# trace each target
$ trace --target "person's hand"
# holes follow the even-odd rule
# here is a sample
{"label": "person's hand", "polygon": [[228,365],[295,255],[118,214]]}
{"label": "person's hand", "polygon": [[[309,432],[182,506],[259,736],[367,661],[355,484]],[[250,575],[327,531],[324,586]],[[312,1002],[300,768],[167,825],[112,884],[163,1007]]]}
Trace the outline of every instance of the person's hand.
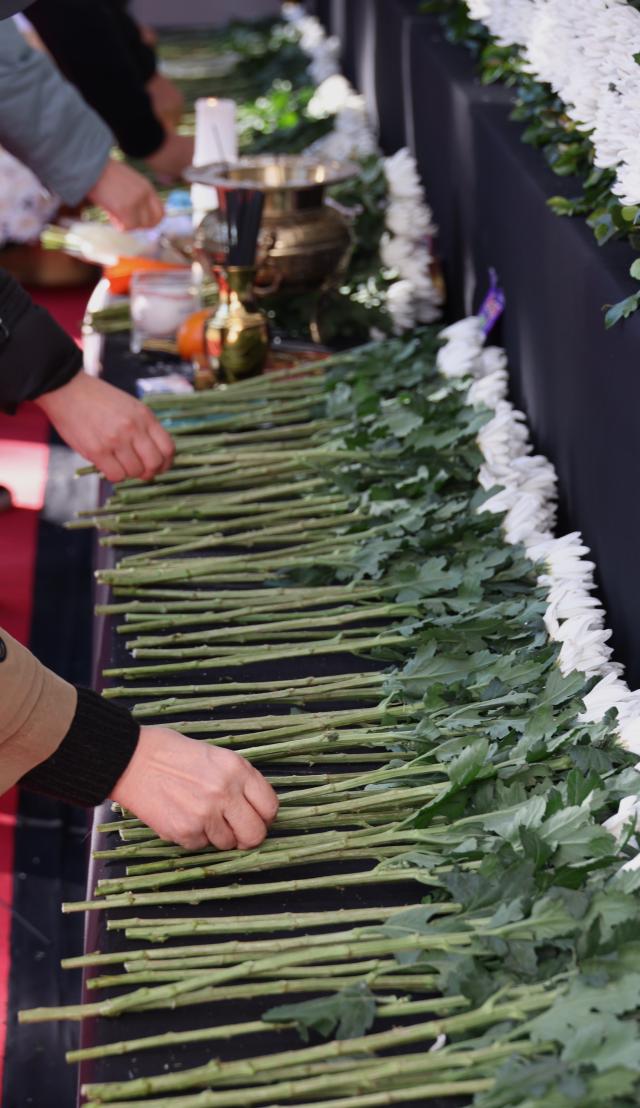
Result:
{"label": "person's hand", "polygon": [[152,48],[156,47],[158,40],[158,35],[155,29],[151,26],[147,24],[138,23],[137,28],[141,39],[144,44]]}
{"label": "person's hand", "polygon": [[162,203],[151,183],[139,173],[123,163],[109,159],[100,177],[89,193],[88,198],[96,205],[103,208],[115,226],[122,230],[155,226],[163,217],[164,211]]}
{"label": "person's hand", "polygon": [[173,130],[179,125],[184,109],[184,97],[175,84],[161,73],[156,72],[147,83],[146,89],[150,97],[155,115],[165,126]]}
{"label": "person's hand", "polygon": [[145,159],[147,164],[153,171],[155,175],[165,183],[180,178],[185,168],[192,164],[194,151],[194,141],[192,137],[177,134],[169,130],[163,143],[157,151]]}
{"label": "person's hand", "polygon": [[147,479],[170,468],[175,450],[173,441],[150,410],[137,399],[99,379],[80,372],[65,385],[38,397],[36,402],[44,411],[65,442],[94,464],[109,481],[116,482],[130,476]]}
{"label": "person's hand", "polygon": [[163,838],[190,850],[197,850],[212,844],[220,850],[256,848],[263,841],[278,809],[276,794],[263,776],[242,757],[229,750],[211,746],[205,742],[188,738],[164,726],[146,726],[141,729],[136,751],[112,792],[112,799],[133,813]]}

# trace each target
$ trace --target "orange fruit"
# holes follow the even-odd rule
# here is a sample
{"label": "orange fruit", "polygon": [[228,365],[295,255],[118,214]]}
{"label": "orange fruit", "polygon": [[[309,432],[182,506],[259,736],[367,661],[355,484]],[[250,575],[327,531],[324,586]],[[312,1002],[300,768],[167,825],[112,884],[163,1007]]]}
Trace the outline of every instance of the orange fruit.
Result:
{"label": "orange fruit", "polygon": [[205,353],[205,332],[206,324],[212,313],[210,309],[201,309],[185,319],[178,330],[177,335],[177,346],[180,357],[185,361],[191,361]]}

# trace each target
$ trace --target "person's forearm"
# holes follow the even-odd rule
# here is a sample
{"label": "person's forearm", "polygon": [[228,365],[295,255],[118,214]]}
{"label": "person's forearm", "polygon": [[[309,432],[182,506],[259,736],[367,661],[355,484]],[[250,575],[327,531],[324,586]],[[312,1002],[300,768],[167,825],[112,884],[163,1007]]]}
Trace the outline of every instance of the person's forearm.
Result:
{"label": "person's forearm", "polygon": [[24,399],[35,399],[50,390],[58,389],[72,379],[82,369],[82,356],[78,347],[45,310],[35,305],[29,296],[7,272],[0,269],[0,409],[11,411]]}
{"label": "person's forearm", "polygon": [[78,688],[75,712],[63,737],[51,754],[21,777],[21,783],[30,789],[85,807],[93,807],[107,799],[130,763],[138,742],[140,727],[128,711],[88,689]]}
{"label": "person's forearm", "polygon": [[69,205],[75,205],[86,196],[100,176],[107,162],[113,138],[107,126],[62,76],[48,57],[30,47],[24,40],[11,20],[2,20],[0,26],[0,144],[30,168],[48,188]]}
{"label": "person's forearm", "polygon": [[30,652],[0,628],[0,793],[5,791],[26,773],[53,754],[68,731],[76,710],[77,696],[75,688],[42,666]]}
{"label": "person's forearm", "polygon": [[0,628],[0,795],[18,781],[32,789],[86,807],[94,806],[107,798],[129,765],[137,746],[140,728],[129,712],[86,689],[79,689],[60,678],[40,663],[31,652]]}
{"label": "person's forearm", "polygon": [[129,711],[87,689],[77,689],[50,672],[26,649],[0,628],[0,794],[17,782],[26,787],[88,808],[99,804],[110,797],[144,821],[156,834],[194,850],[212,843],[220,849],[249,849],[262,843],[279,804],[272,788],[256,769],[237,754],[186,737],[166,727],[141,727]]}

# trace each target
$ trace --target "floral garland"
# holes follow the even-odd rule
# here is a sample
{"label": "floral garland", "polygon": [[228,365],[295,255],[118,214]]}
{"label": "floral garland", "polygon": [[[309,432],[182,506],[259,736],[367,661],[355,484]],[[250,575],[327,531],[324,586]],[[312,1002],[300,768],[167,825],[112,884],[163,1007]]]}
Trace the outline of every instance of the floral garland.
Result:
{"label": "floral garland", "polygon": [[[391,157],[382,159],[388,199],[385,214],[385,229],[380,242],[381,262],[392,275],[385,294],[386,307],[393,323],[393,331],[398,334],[420,323],[432,322],[440,317],[444,297],[441,283],[432,279],[431,272],[434,262],[432,251],[436,230],[431,211],[426,203],[415,160],[408,149],[403,148]],[[327,35],[320,22],[297,3],[284,3],[283,16],[299,36],[299,45],[310,59],[309,74],[318,86],[306,110],[314,118],[333,116],[334,130],[308,147],[309,152],[338,160],[369,157],[377,153],[377,143],[367,113],[364,97],[357,93],[339,70],[339,40]]]}
{"label": "floral garland", "polygon": [[640,13],[624,0],[557,0],[465,0],[471,17],[484,23],[502,45],[518,45],[522,48],[525,65],[537,78],[549,84],[565,103],[567,113],[579,129],[588,134],[594,147],[596,168],[615,170],[616,179],[612,189],[625,205],[633,206],[640,201],[640,149],[637,120],[637,88],[640,75],[636,58],[640,48]]}
{"label": "floral garland", "polygon": [[[483,81],[502,80],[517,86],[517,98],[513,118],[526,125],[523,140],[543,149],[550,168],[559,175],[578,175],[581,179],[581,193],[574,198],[552,197],[548,203],[557,214],[567,216],[584,215],[600,246],[615,238],[627,238],[635,249],[639,249],[640,206],[635,202],[640,196],[640,154],[638,150],[635,99],[640,57],[640,6],[637,0],[578,0],[570,5],[554,0],[425,0],[425,7],[445,18],[454,37],[479,53]],[[606,311],[605,324],[609,328],[640,309],[640,291],[636,291]],[[640,280],[640,258],[630,266],[630,276]],[[488,43],[488,31],[496,38]]]}
{"label": "floral garland", "polygon": [[[605,612],[594,594],[594,563],[585,559],[589,552],[578,531],[557,538],[553,534],[557,479],[553,465],[545,457],[533,454],[525,416],[508,401],[508,375],[505,351],[496,347],[485,348],[482,321],[473,316],[444,329],[439,336],[446,341],[437,357],[438,370],[446,377],[474,377],[467,397],[472,406],[489,408],[495,415],[479,432],[478,443],[485,462],[479,473],[479,483],[485,491],[499,486],[499,491],[484,503],[480,510],[506,514],[503,523],[506,542],[523,545],[528,557],[542,568],[537,583],[547,591],[546,628],[551,639],[561,644],[558,662],[564,676],[576,671],[598,680],[584,698],[584,723],[600,722],[613,709],[617,714],[619,740],[624,749],[640,757],[640,689],[632,693],[622,676],[622,666],[611,660],[610,631],[605,628]],[[627,835],[630,822],[640,823],[640,797],[633,795],[621,800],[618,812],[603,824],[621,842]],[[640,869],[640,854],[621,867],[625,870]]]}

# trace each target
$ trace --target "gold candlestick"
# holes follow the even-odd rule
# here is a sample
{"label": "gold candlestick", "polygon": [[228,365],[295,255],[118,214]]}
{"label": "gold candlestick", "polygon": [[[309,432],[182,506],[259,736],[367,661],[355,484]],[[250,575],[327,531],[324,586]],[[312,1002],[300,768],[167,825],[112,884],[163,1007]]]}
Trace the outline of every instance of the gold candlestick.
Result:
{"label": "gold candlestick", "polygon": [[211,368],[220,373],[230,382],[259,374],[265,366],[270,344],[267,319],[255,302],[253,287],[256,273],[255,266],[231,266],[221,271],[220,280],[220,303],[214,315],[208,322],[205,333],[205,344]]}

